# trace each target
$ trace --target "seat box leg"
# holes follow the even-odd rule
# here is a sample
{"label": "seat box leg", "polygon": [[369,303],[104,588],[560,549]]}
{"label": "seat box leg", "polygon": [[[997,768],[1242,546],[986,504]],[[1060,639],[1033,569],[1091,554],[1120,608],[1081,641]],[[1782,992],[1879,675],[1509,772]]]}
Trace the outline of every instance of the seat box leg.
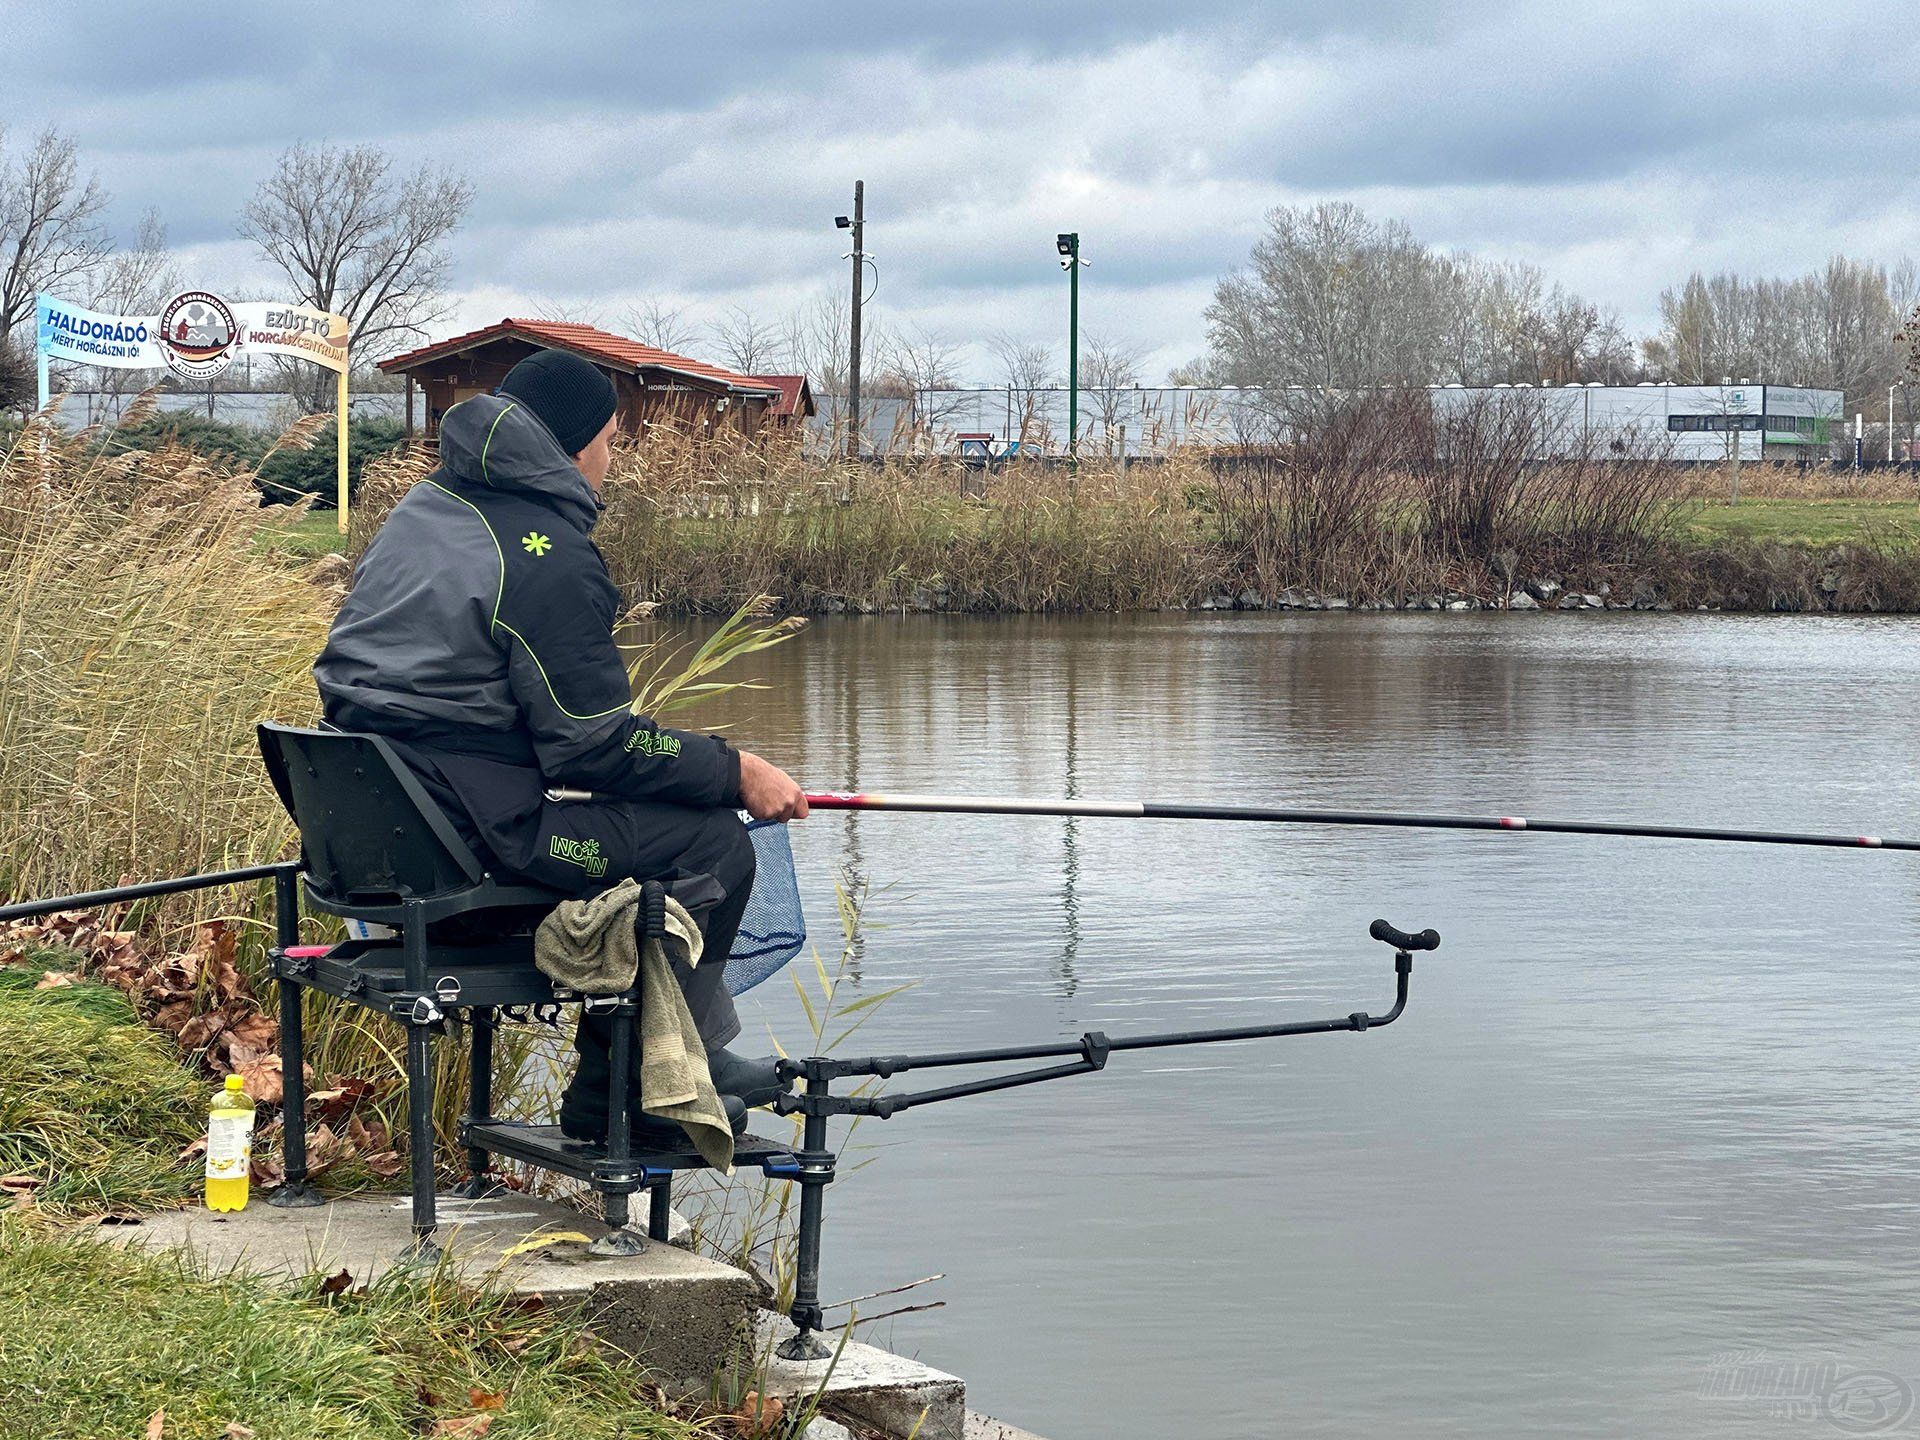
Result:
{"label": "seat box leg", "polygon": [[[493,1007],[480,1005],[470,1012],[468,1105],[465,1114],[465,1127],[492,1120],[493,1057],[496,1017]],[[489,1179],[491,1153],[469,1142],[466,1150],[469,1178],[456,1188],[455,1193],[466,1198],[485,1198],[506,1193],[505,1187]]]}
{"label": "seat box leg", "polygon": [[436,1260],[440,1253],[434,1238],[436,1214],[433,1112],[434,1093],[431,1025],[442,1013],[426,991],[427,941],[425,921],[410,914],[403,925],[403,951],[408,989],[416,996],[407,1017],[407,1069],[413,1252],[418,1261]]}
{"label": "seat box leg", "polygon": [[282,1128],[283,1142],[283,1182],[267,1198],[268,1205],[280,1208],[306,1208],[324,1204],[321,1194],[307,1181],[308,1163],[304,1109],[306,1096],[304,1066],[303,998],[301,984],[286,973],[285,949],[298,944],[298,874],[288,867],[275,875],[276,952],[274,960],[278,983],[280,1038],[283,1080]]}
{"label": "seat box leg", "polygon": [[[608,1125],[606,1159],[611,1166],[620,1167],[631,1158],[631,1124],[629,1092],[636,1035],[634,995],[629,991],[614,1008],[609,1060]],[[592,1243],[588,1252],[596,1256],[626,1256],[640,1253],[647,1247],[643,1237],[629,1228],[630,1194],[624,1191],[603,1191],[604,1217],[610,1232]]]}
{"label": "seat box leg", "polygon": [[655,1184],[649,1192],[649,1219],[648,1232],[651,1239],[661,1242],[669,1242],[672,1210],[672,1181],[670,1177]]}
{"label": "seat box leg", "polygon": [[434,1095],[431,1036],[428,1023],[408,1023],[407,1067],[413,1250],[416,1257],[425,1260],[437,1258],[439,1249],[433,1240],[437,1222],[436,1213],[433,1112]]}

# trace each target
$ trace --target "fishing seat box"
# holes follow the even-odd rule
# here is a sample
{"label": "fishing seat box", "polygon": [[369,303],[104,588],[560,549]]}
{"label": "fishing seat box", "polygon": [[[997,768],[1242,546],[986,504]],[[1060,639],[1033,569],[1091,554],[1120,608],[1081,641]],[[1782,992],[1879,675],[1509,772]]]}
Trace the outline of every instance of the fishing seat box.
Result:
{"label": "fishing seat box", "polygon": [[[502,1119],[492,1115],[493,1042],[502,1021],[540,1020],[557,1025],[562,1007],[574,1005],[631,1019],[638,1011],[638,992],[589,997],[549,980],[533,963],[532,929],[567,894],[494,877],[394,750],[379,736],[268,724],[257,730],[265,767],[302,840],[299,872],[281,871],[276,886],[276,938],[270,957],[278,988],[284,1087],[284,1181],[267,1202],[284,1208],[322,1203],[308,1179],[302,996],[309,989],[386,1016],[405,1028],[412,1221],[416,1251],[431,1255],[436,1224],[433,1044],[450,1023],[466,1027],[469,1056],[468,1090],[458,1132],[469,1176],[454,1192],[470,1199],[500,1192],[489,1171],[495,1155],[568,1176],[598,1192],[610,1233],[592,1246],[597,1254],[633,1254],[647,1243],[628,1226],[630,1196],[648,1192],[650,1238],[667,1239],[673,1173],[706,1164],[690,1145],[674,1151],[634,1150],[626,1097],[634,1063],[635,1025],[613,1026],[608,1137],[603,1145],[569,1140],[554,1126]],[[298,932],[302,899],[310,909],[394,932],[330,945],[301,945]],[[736,1145],[736,1163],[789,1179],[799,1168],[787,1147],[748,1134]],[[645,936],[663,935],[667,884],[650,882],[642,888]]]}

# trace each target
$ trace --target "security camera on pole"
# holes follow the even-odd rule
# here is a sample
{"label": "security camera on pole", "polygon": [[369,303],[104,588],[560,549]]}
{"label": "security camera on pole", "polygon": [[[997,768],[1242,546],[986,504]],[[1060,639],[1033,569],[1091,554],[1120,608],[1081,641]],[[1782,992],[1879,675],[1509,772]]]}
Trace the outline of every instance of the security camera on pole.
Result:
{"label": "security camera on pole", "polygon": [[1070,276],[1068,401],[1069,413],[1068,459],[1070,471],[1077,468],[1077,438],[1078,278],[1079,268],[1091,263],[1081,257],[1079,252],[1080,238],[1077,232],[1064,232],[1057,235],[1056,245],[1062,267]]}

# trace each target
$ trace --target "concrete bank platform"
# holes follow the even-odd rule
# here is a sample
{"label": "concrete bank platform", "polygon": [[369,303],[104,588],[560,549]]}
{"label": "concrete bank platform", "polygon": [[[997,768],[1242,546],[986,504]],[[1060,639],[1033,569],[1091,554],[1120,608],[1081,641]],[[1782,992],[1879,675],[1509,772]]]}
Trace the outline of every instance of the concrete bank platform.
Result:
{"label": "concrete bank platform", "polygon": [[[964,1419],[964,1440],[1042,1440],[1039,1436],[972,1411],[966,1411]],[[801,1432],[797,1440],[860,1440],[848,1426],[827,1417],[815,1417]]]}
{"label": "concrete bank platform", "polygon": [[775,1356],[773,1348],[794,1332],[787,1318],[763,1311],[758,1316],[752,1363],[764,1368],[760,1379],[765,1394],[798,1401],[821,1393],[823,1409],[850,1416],[890,1436],[920,1440],[967,1440],[964,1381],[957,1377],[858,1341],[842,1344],[839,1332],[824,1332],[822,1338],[830,1350],[838,1350],[838,1359],[794,1363]]}
{"label": "concrete bank platform", "polygon": [[[801,1402],[824,1390],[824,1408],[901,1440],[1037,1440],[1028,1433],[966,1411],[964,1381],[907,1358],[827,1332],[824,1343],[839,1350],[837,1362],[793,1363],[774,1357],[773,1347],[793,1333],[787,1318],[758,1309],[760,1290],[750,1275],[671,1245],[651,1242],[638,1256],[602,1258],[587,1255],[587,1242],[607,1232],[604,1224],[571,1208],[519,1194],[481,1200],[440,1197],[438,1239],[448,1263],[467,1281],[494,1283],[517,1295],[540,1294],[549,1304],[577,1306],[598,1335],[637,1360],[669,1391],[704,1395],[722,1367],[754,1372],[763,1393]],[[347,1271],[358,1286],[409,1262],[411,1206],[404,1196],[370,1195],[336,1200],[315,1208],[281,1210],[257,1201],[239,1213],[217,1214],[198,1207],[148,1216],[142,1223],[102,1228],[101,1237],[119,1243],[192,1252],[211,1268],[291,1277]],[[832,1437],[835,1430],[822,1420],[818,1435]]]}
{"label": "concrete bank platform", "polygon": [[[599,1238],[607,1226],[573,1209],[519,1194],[483,1200],[440,1197],[438,1238],[449,1264],[468,1280],[496,1282],[516,1295],[539,1294],[551,1304],[578,1306],[607,1342],[638,1358],[660,1382],[672,1388],[703,1391],[744,1334],[759,1292],[747,1274],[668,1244],[652,1243],[635,1257],[591,1257],[580,1240],[540,1240],[565,1233]],[[102,1229],[103,1237],[151,1248],[182,1248],[201,1256],[211,1268],[293,1275],[347,1271],[356,1284],[367,1283],[406,1262],[411,1239],[409,1202],[402,1196],[349,1197],[306,1209],[277,1209],[257,1201],[238,1213],[218,1214],[199,1208],[153,1215],[140,1224]]]}

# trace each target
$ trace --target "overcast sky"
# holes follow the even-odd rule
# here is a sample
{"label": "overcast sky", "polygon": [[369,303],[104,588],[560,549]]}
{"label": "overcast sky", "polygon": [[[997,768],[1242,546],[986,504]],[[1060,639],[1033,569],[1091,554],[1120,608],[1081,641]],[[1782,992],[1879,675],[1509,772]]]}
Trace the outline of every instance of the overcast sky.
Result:
{"label": "overcast sky", "polygon": [[733,5],[325,3],[178,4],[0,0],[8,51],[0,119],[16,137],[51,122],[74,136],[112,197],[111,222],[126,235],[149,205],[161,211],[191,281],[236,292],[266,279],[233,225],[249,192],[289,143],[378,143],[409,167],[424,161],[466,172],[478,193],[452,250],[461,328],[546,306],[606,313],[653,295],[699,315],[741,305],[771,321],[821,292],[845,290],[844,237],[831,224],[864,177],[883,319],[970,343],[995,332],[1063,342],[1066,284],[1052,253],[1056,230],[1084,234],[1083,324],[1145,348],[1152,378],[1205,348],[1204,306],[1220,273],[1243,260],[1271,206],[1338,198],[1408,222],[1429,244],[1530,261],[1641,327],[1652,324],[1659,289],[1693,267],[1793,273],[1839,250],[1888,262],[1920,250],[1920,103],[1911,6],[1888,3],[1535,3],[1326,0],[1261,4],[1144,0]]}

